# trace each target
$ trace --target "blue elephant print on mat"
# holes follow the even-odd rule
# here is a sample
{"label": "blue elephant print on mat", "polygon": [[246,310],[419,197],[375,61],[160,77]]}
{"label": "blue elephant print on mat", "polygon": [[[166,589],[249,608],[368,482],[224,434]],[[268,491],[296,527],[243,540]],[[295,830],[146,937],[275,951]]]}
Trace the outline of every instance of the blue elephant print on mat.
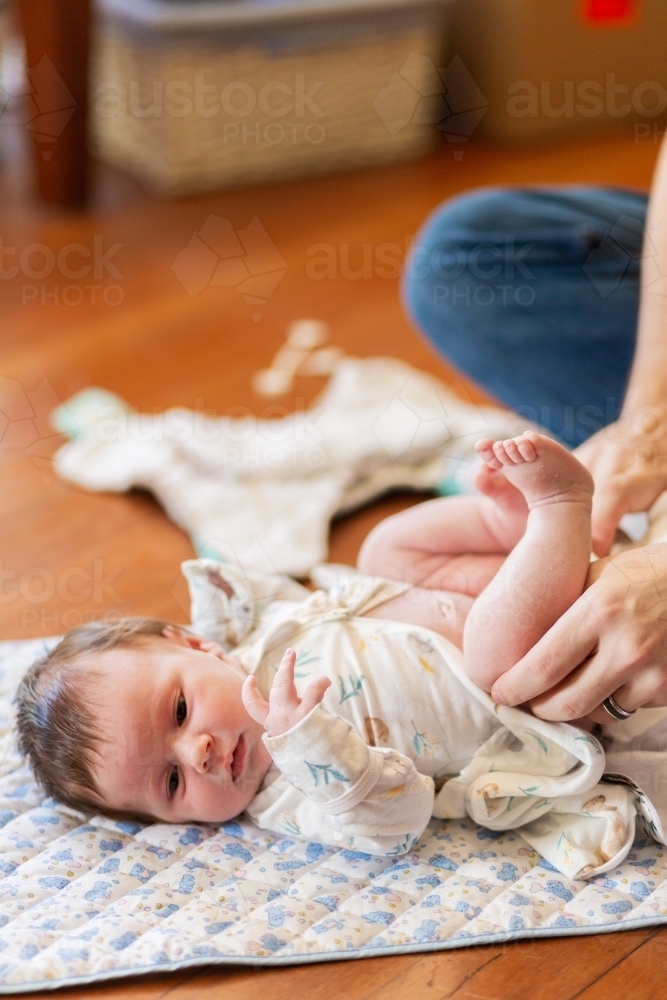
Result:
{"label": "blue elephant print on mat", "polygon": [[110,940],[110,945],[117,951],[123,950],[131,945],[137,939],[138,935],[133,931],[127,931],[118,938]]}
{"label": "blue elephant print on mat", "polygon": [[62,889],[69,885],[69,881],[67,878],[52,876],[39,878],[38,883],[42,888],[49,888]]}
{"label": "blue elephant print on mat", "polygon": [[395,916],[384,911],[373,911],[362,915],[363,919],[367,922],[381,924],[387,926],[394,922]]}
{"label": "blue elephant print on mat", "polygon": [[602,912],[609,914],[620,914],[632,909],[632,903],[628,900],[619,900],[603,904],[601,907]]}
{"label": "blue elephant print on mat", "polygon": [[100,874],[116,873],[118,871],[120,863],[120,858],[112,857],[105,861],[96,871]]}
{"label": "blue elephant print on mat", "polygon": [[279,939],[272,934],[267,933],[260,936],[260,941],[265,948],[270,951],[276,951],[285,946],[287,942]]}
{"label": "blue elephant print on mat", "polygon": [[204,840],[202,831],[193,827],[189,827],[179,838],[179,843],[184,846],[188,846],[190,845],[197,846]]}
{"label": "blue elephant print on mat", "polygon": [[184,874],[181,878],[179,884],[174,891],[184,894],[191,894],[195,884],[195,877],[191,874]]}
{"label": "blue elephant print on mat", "polygon": [[122,849],[123,844],[120,840],[114,839],[109,840],[101,840],[99,845],[101,851],[107,851],[111,853],[114,853]]}
{"label": "blue elephant print on mat", "polygon": [[570,902],[574,898],[572,892],[565,887],[562,881],[558,880],[547,880],[546,885],[547,890],[554,895],[562,899],[566,902]]}
{"label": "blue elephant print on mat", "polygon": [[518,869],[515,865],[508,862],[502,862],[500,871],[498,871],[496,877],[502,881],[515,881],[518,873]]}
{"label": "blue elephant print on mat", "polygon": [[241,845],[239,844],[231,843],[225,845],[223,848],[223,852],[230,857],[233,857],[246,863],[250,863],[253,857],[249,850]]}
{"label": "blue elephant print on mat", "polygon": [[85,893],[85,899],[91,902],[98,901],[96,900],[111,898],[112,883],[99,880],[95,882],[92,889]]}
{"label": "blue elephant print on mat", "polygon": [[146,882],[156,874],[156,870],[151,870],[147,868],[141,863],[137,862],[131,869],[129,874],[137,878],[142,882]]}
{"label": "blue elephant print on mat", "polygon": [[636,902],[642,902],[650,896],[650,891],[648,887],[645,883],[638,881],[630,883],[630,894]]}
{"label": "blue elephant print on mat", "polygon": [[413,933],[415,940],[421,943],[429,941],[433,941],[438,939],[437,935],[438,925],[436,921],[431,919],[423,920]]}

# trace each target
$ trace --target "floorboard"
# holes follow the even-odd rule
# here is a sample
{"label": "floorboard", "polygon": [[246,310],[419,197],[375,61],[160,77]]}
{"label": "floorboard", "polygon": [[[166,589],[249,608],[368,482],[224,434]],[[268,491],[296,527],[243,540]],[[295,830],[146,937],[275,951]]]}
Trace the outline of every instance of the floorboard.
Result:
{"label": "floorboard", "polygon": [[[631,131],[531,149],[504,149],[471,142],[459,163],[446,146],[422,160],[392,167],[168,201],[145,196],[133,181],[101,169],[92,211],[68,214],[42,210],[27,198],[25,176],[12,160],[0,180],[0,218],[3,247],[21,251],[38,242],[56,255],[68,244],[113,251],[97,277],[75,279],[54,273],[39,279],[23,272],[0,281],[0,409],[11,417],[11,438],[0,416],[0,638],[20,638],[57,633],[86,619],[106,615],[144,614],[187,621],[187,595],[177,567],[193,553],[188,539],[146,494],[112,495],[84,493],[56,479],[50,459],[59,442],[46,421],[51,406],[88,385],[102,385],[147,413],[180,404],[216,413],[278,415],[311,403],[324,384],[320,379],[299,379],[293,394],[271,405],[252,394],[250,375],[270,361],[292,319],[312,315],[330,324],[333,342],[355,355],[393,354],[435,374],[476,400],[485,398],[439,361],[411,326],[400,306],[398,278],[378,274],[378,248],[389,243],[399,265],[422,220],[441,200],[475,186],[492,184],[601,183],[648,188],[658,148],[653,141],[635,142]],[[327,998],[334,994],[355,1000],[435,1000],[446,997],[527,1000],[539,994],[554,1000],[625,1000],[663,996],[667,937],[663,931],[636,932],[260,971],[240,967],[152,977],[63,991],[59,997],[192,1000]],[[286,261],[285,275],[255,323],[251,309],[233,289],[207,288],[191,297],[175,278],[172,262],[211,213],[243,229],[256,215]],[[388,498],[334,524],[331,537],[331,560],[352,563],[364,535],[381,517],[420,498],[405,495]],[[313,278],[312,263],[323,245],[330,247],[337,264],[335,277]],[[370,245],[371,276],[346,277],[342,259],[359,271]]]}

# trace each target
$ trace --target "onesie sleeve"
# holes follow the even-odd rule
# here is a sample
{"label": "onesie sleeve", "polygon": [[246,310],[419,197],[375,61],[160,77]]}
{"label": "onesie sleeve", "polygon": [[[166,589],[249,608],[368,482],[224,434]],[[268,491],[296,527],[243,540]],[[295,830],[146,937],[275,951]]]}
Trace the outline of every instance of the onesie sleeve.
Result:
{"label": "onesie sleeve", "polygon": [[419,774],[412,760],[390,748],[369,747],[351,723],[327,712],[319,704],[299,723],[284,734],[275,737],[263,736],[264,742],[281,774],[251,805],[250,813],[259,825],[282,832],[292,832],[337,846],[348,846],[378,854],[403,854],[418,840],[433,812],[434,788],[431,777]]}

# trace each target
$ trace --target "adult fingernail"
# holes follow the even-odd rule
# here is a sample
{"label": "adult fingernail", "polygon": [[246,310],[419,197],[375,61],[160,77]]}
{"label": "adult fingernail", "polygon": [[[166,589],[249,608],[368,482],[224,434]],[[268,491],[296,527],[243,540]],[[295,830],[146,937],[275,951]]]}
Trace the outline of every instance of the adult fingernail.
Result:
{"label": "adult fingernail", "polygon": [[491,696],[495,703],[502,706],[507,706],[507,701],[503,696],[501,692],[495,690],[495,689],[491,691]]}

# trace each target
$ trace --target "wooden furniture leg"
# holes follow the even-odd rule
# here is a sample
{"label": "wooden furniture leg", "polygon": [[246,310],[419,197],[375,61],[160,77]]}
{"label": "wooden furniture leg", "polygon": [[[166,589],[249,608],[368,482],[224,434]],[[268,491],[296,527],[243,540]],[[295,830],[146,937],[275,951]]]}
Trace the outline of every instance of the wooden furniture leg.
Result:
{"label": "wooden furniture leg", "polygon": [[16,7],[21,29],[25,38],[27,71],[30,93],[26,100],[26,127],[31,134],[37,194],[41,201],[65,207],[79,206],[86,201],[89,187],[88,128],[88,89],[91,7],[90,0],[17,0]]}

